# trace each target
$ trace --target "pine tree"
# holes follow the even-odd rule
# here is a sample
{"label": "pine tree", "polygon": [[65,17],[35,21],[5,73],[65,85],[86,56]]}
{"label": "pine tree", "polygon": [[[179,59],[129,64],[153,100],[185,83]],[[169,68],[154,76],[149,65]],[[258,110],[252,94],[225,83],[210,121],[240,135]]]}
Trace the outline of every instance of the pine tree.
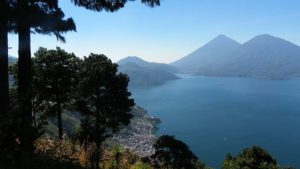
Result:
{"label": "pine tree", "polygon": [[76,91],[79,72],[80,59],[76,57],[73,53],[69,53],[59,48],[55,50],[48,50],[44,48],[40,48],[35,54],[33,61],[33,65],[35,73],[34,76],[34,84],[35,90],[39,97],[35,99],[41,99],[45,104],[41,107],[47,115],[53,115],[57,117],[58,134],[60,140],[63,136],[63,130],[62,113],[66,110],[71,109],[72,105],[75,101],[75,91]]}
{"label": "pine tree", "polygon": [[117,65],[112,63],[106,56],[102,55],[91,54],[89,57],[85,58],[82,64],[79,91],[80,100],[78,102],[78,110],[82,113],[83,117],[79,134],[79,139],[84,143],[95,143],[97,148],[95,155],[95,160],[93,163],[95,168],[99,168],[100,147],[102,142],[123,126],[128,125],[132,116],[130,113],[131,108],[134,104],[133,99],[130,99],[130,93],[127,88],[129,80],[126,75],[118,73],[117,69]]}
{"label": "pine tree", "polygon": [[[0,0],[0,9],[1,13],[0,18],[0,118],[6,114],[8,113],[9,103],[9,86],[8,67],[8,43],[9,21],[11,18],[11,11],[10,2],[6,0]],[[1,128],[0,126],[0,130],[1,132]]]}
{"label": "pine tree", "polygon": [[61,34],[67,31],[75,30],[75,25],[72,19],[63,20],[64,15],[60,8],[58,8],[57,1],[47,0],[17,0],[13,7],[14,9],[14,30],[18,33],[19,39],[19,48],[18,71],[18,92],[19,98],[20,110],[23,116],[21,128],[28,131],[20,132],[20,140],[21,144],[25,151],[33,152],[33,145],[34,137],[29,137],[34,134],[30,134],[33,121],[31,100],[32,71],[31,73],[32,68],[31,57],[31,31],[44,34],[53,34],[63,41],[64,40]]}

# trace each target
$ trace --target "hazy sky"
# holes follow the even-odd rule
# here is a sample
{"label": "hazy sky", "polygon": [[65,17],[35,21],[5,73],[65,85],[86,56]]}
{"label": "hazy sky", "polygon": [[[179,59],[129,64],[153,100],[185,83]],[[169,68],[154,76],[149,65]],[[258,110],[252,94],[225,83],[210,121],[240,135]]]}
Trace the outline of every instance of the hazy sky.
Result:
{"label": "hazy sky", "polygon": [[[128,3],[126,7],[115,13],[107,13],[103,12],[99,13],[86,10],[82,8],[76,7],[68,0],[60,0],[60,5],[67,17],[73,17],[77,25],[77,33],[66,33],[67,44],[58,43],[55,37],[35,35],[32,36],[32,51],[35,52],[39,46],[50,48],[60,47],[79,56],[85,56],[92,52],[105,54],[114,61],[116,61],[127,56],[138,56],[148,61],[163,62],[168,63],[176,60],[188,54],[216,36],[220,34],[224,34],[240,42],[244,42],[256,35],[267,33],[276,36],[281,37],[294,43],[300,45],[300,0],[162,0],[161,7],[149,8],[137,1]],[[10,55],[17,56],[17,35],[9,35],[9,45],[13,47],[10,51]]]}

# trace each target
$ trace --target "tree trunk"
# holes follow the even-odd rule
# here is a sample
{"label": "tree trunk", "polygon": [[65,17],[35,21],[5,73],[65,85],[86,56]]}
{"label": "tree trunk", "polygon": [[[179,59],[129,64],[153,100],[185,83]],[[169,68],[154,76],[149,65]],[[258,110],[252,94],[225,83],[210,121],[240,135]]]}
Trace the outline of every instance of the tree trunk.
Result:
{"label": "tree trunk", "polygon": [[20,140],[21,148],[25,151],[31,153],[33,153],[34,149],[33,143],[35,140],[35,133],[33,133],[31,103],[31,56],[30,33],[30,27],[26,26],[19,26],[18,28],[19,42],[19,46],[18,73],[18,92],[20,111],[22,113],[21,117],[22,121],[20,128]]}
{"label": "tree trunk", "polygon": [[63,138],[63,134],[62,119],[62,115],[61,100],[60,96],[62,93],[60,91],[60,84],[59,80],[60,82],[59,76],[57,71],[56,73],[56,85],[55,89],[57,90],[53,91],[57,93],[55,93],[56,97],[55,95],[56,103],[56,107],[57,119],[58,133],[59,139],[62,140]]}
{"label": "tree trunk", "polygon": [[62,119],[62,115],[61,104],[59,100],[59,96],[56,96],[57,102],[57,120],[58,124],[59,138],[61,141],[63,138],[63,134]]}
{"label": "tree trunk", "polygon": [[94,169],[99,169],[100,167],[99,168],[100,160],[100,144],[98,143],[96,143],[97,148],[96,152],[97,150],[96,155],[96,162],[95,160],[96,168]]}
{"label": "tree trunk", "polygon": [[32,100],[31,104],[32,112],[33,126],[36,128],[37,128],[37,120],[35,108],[35,102],[32,98]]}
{"label": "tree trunk", "polygon": [[100,123],[99,125],[100,121],[100,103],[99,99],[100,95],[101,94],[97,93],[97,101],[96,105],[97,103],[96,107],[97,111],[96,109],[97,113],[96,118],[96,144],[97,148],[96,152],[97,150],[96,155],[96,169],[99,169],[100,157],[100,144],[101,146],[100,141],[100,125],[99,127]]}
{"label": "tree trunk", "polygon": [[8,33],[7,22],[0,22],[0,114],[3,115],[8,113],[9,103],[9,86],[8,67]]}
{"label": "tree trunk", "polygon": [[30,27],[27,26],[23,26],[18,28],[19,42],[19,50],[18,71],[18,91],[21,109],[22,112],[25,118],[27,119],[28,123],[32,125],[32,121],[31,100],[31,91],[30,93],[31,85],[31,47],[30,42],[31,44],[30,33]]}
{"label": "tree trunk", "polygon": [[116,165],[116,169],[119,169],[120,164],[120,160],[121,154],[122,153],[118,152],[115,154]]}

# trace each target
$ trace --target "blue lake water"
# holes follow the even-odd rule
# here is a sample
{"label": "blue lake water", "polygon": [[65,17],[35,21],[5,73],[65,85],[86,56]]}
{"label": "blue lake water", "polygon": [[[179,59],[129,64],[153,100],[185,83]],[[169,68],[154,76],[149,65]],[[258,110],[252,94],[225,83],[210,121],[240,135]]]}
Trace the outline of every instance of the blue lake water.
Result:
{"label": "blue lake water", "polygon": [[130,88],[136,103],[147,110],[150,115],[160,118],[162,122],[159,126],[158,135],[165,134],[172,135],[188,144],[192,151],[198,156],[200,160],[215,168],[219,168],[227,153],[231,153],[235,154],[245,148],[253,145],[257,145],[261,146],[270,152],[282,166],[289,164],[300,169],[300,79],[290,80],[270,80],[239,78],[204,77],[200,76],[181,75],[182,79],[171,81],[159,86],[138,88]]}

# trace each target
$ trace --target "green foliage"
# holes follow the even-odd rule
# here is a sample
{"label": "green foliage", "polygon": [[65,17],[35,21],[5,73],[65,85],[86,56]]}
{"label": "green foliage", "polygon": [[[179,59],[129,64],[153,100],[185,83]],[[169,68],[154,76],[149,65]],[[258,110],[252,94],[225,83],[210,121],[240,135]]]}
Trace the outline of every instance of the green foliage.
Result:
{"label": "green foliage", "polygon": [[83,134],[86,134],[84,138],[88,141],[94,142],[101,141],[105,138],[111,136],[111,134],[119,129],[123,125],[128,125],[132,116],[130,113],[131,108],[134,104],[133,99],[130,99],[130,93],[127,88],[128,84],[128,77],[125,75],[117,73],[117,65],[112,63],[108,58],[103,55],[99,55],[91,54],[89,57],[84,59],[81,69],[80,85],[79,94],[81,98],[77,103],[79,111],[83,114],[84,118],[81,125]]}
{"label": "green foliage", "polygon": [[119,154],[117,153],[121,153],[122,149],[122,148],[118,143],[117,145],[113,147],[113,151],[114,155]]}
{"label": "green foliage", "polygon": [[73,54],[68,53],[62,49],[58,48],[55,50],[48,50],[44,48],[40,48],[35,54],[35,58],[33,60],[33,69],[34,75],[33,82],[38,97],[32,100],[40,103],[35,105],[41,105],[41,101],[43,101],[42,108],[47,115],[51,115],[57,117],[59,132],[59,137],[62,138],[62,122],[61,115],[65,109],[71,109],[72,105],[75,101],[76,92],[79,74],[80,59],[79,59]]}
{"label": "green foliage", "polygon": [[130,169],[153,169],[151,165],[149,164],[144,163],[140,161],[130,167]]}
{"label": "green foliage", "polygon": [[[34,62],[32,68],[31,66],[32,78],[32,82],[30,90],[29,88],[31,95],[31,108],[33,119],[33,126],[37,128],[41,128],[45,125],[47,124],[47,119],[46,112],[49,108],[49,104],[44,99],[39,91],[38,87],[39,85],[37,79],[39,78],[36,70],[35,69]],[[13,78],[14,84],[13,82],[11,90],[12,90],[16,91],[14,93],[10,93],[11,98],[12,97],[11,101],[14,106],[12,107],[11,108],[13,112],[21,112],[19,104],[17,89],[18,87],[18,79],[19,81],[18,74],[18,62],[17,62],[10,64],[9,71]]]}
{"label": "green foliage", "polygon": [[114,159],[112,161],[110,168],[113,169],[118,169],[120,164],[121,153],[122,149],[120,145],[116,145],[113,149],[112,151],[113,153]]}
{"label": "green foliage", "polygon": [[[31,69],[32,75],[32,82],[30,90],[31,92],[31,108],[33,119],[33,126],[37,128],[42,128],[47,122],[47,118],[50,116],[55,116],[59,119],[61,115],[65,109],[72,109],[72,105],[75,101],[75,97],[79,72],[80,60],[73,54],[68,53],[58,47],[56,50],[48,50],[44,48],[40,48],[35,54],[35,56],[32,61],[32,65]],[[16,81],[15,86],[18,82],[18,68],[17,63],[10,66],[10,71]],[[59,123],[58,126],[62,126],[62,121],[58,120]],[[62,136],[62,127],[59,127],[60,132]]]}
{"label": "green foliage", "polygon": [[[81,73],[79,85],[79,100],[77,103],[79,112],[83,114],[83,119],[81,123],[81,128],[78,134],[79,140],[83,143],[95,143],[99,151],[100,146],[104,139],[110,136],[123,126],[129,124],[132,115],[130,113],[131,108],[134,104],[133,99],[130,99],[130,93],[127,88],[129,79],[126,75],[117,73],[117,65],[112,63],[106,56],[102,55],[91,54],[89,57],[85,57],[81,67]],[[97,150],[98,156],[94,159],[98,160],[99,154]]]}
{"label": "green foliage", "polygon": [[[35,58],[33,58],[33,63],[34,77],[35,87],[37,91],[43,98],[49,102],[56,103],[60,102],[62,108],[71,108],[72,101],[74,102],[75,97],[74,93],[77,89],[78,78],[79,76],[80,59],[76,57],[73,53],[69,53],[59,48],[55,50],[48,50],[45,48],[40,48],[35,54]],[[54,112],[52,115],[56,115],[58,113]]]}
{"label": "green foliage", "polygon": [[162,135],[157,141],[154,145],[155,150],[155,154],[154,154],[150,157],[154,167],[156,168],[181,169],[185,168],[194,169],[204,169],[205,165],[199,161],[197,157],[190,151],[188,146],[184,143],[181,141],[177,140],[172,136]]}
{"label": "green foliage", "polygon": [[64,13],[58,5],[58,1],[40,0],[19,0],[15,1],[9,1],[7,2],[10,8],[10,17],[8,18],[10,22],[10,30],[20,34],[22,28],[23,29],[29,28],[32,32],[41,34],[46,35],[51,35],[51,34],[55,35],[58,40],[65,42],[65,38],[61,35],[69,31],[76,31],[76,27],[74,22],[72,18],[64,19]]}
{"label": "green foliage", "polygon": [[277,163],[277,161],[265,150],[259,147],[255,146],[252,146],[254,147],[244,149],[244,150],[235,157],[230,154],[227,155],[226,158],[223,163],[222,168],[223,169],[272,169],[282,169]]}

